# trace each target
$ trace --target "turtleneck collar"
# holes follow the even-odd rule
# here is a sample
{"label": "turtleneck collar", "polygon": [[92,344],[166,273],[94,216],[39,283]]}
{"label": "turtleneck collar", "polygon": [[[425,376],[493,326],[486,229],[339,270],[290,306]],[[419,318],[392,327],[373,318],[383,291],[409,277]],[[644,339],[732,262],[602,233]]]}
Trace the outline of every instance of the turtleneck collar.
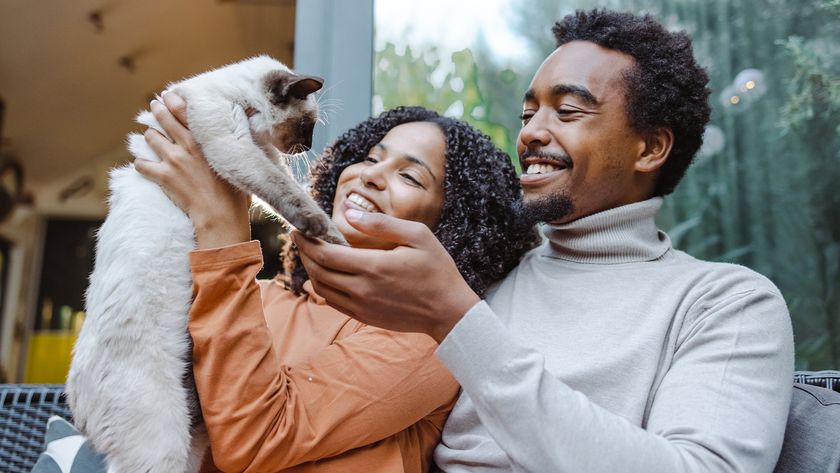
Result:
{"label": "turtleneck collar", "polygon": [[670,238],[656,227],[655,216],[664,201],[660,196],[650,199],[607,210],[564,224],[557,225],[547,224],[543,231],[549,242],[540,250],[544,256],[581,263],[598,264],[615,264],[641,262],[654,260],[665,254],[671,247]]}

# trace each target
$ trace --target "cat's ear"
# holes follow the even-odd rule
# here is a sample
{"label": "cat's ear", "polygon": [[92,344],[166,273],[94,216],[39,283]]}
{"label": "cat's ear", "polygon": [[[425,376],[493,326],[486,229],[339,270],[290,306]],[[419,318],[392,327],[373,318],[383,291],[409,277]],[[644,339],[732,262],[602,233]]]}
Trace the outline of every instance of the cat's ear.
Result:
{"label": "cat's ear", "polygon": [[293,76],[293,80],[288,84],[288,94],[299,99],[304,99],[309,95],[321,89],[323,85],[323,79],[316,76]]}
{"label": "cat's ear", "polygon": [[287,72],[281,71],[274,71],[266,76],[266,84],[272,103],[276,105],[286,104],[291,98],[302,100],[321,88],[323,84],[323,79],[315,76],[302,76]]}

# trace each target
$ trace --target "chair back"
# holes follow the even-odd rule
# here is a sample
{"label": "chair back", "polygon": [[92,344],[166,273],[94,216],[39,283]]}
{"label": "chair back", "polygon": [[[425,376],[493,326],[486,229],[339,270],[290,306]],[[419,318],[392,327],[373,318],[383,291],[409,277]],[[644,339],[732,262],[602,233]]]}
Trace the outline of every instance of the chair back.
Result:
{"label": "chair back", "polygon": [[68,419],[72,418],[63,391],[64,385],[40,385],[0,384],[0,473],[29,473],[45,447],[44,436],[48,418],[53,415],[58,415]]}
{"label": "chair back", "polygon": [[[840,371],[797,371],[794,376],[794,394],[782,454],[774,473],[840,473],[840,383]],[[48,418],[54,414],[72,420],[62,385],[36,385],[0,384],[0,473],[29,473],[45,447],[44,435]]]}

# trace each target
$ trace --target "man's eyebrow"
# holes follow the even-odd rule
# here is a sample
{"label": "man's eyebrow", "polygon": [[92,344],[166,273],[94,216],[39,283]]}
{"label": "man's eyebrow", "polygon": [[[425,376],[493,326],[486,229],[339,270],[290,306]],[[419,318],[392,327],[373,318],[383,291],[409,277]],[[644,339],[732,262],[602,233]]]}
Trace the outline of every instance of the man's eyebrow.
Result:
{"label": "man's eyebrow", "polygon": [[[600,105],[600,103],[590,91],[583,86],[574,84],[557,84],[551,87],[551,94],[554,96],[573,95],[581,99],[588,104],[594,106]],[[536,100],[536,94],[532,88],[526,91],[524,98],[525,101]]]}
{"label": "man's eyebrow", "polygon": [[[437,177],[431,169],[429,165],[422,160],[410,155],[404,155],[402,158],[410,162],[421,166],[426,169],[431,176],[436,183],[437,181]],[[387,152],[387,147],[381,143],[377,143],[373,148],[380,148],[383,152]]]}

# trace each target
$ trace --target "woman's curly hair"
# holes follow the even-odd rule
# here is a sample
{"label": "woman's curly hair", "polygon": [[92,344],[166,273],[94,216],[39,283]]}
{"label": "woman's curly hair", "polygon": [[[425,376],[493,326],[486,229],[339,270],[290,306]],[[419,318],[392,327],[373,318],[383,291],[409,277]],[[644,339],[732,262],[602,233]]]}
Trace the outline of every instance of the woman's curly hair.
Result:
{"label": "woman's curly hair", "polygon": [[[442,116],[421,107],[397,107],[374,118],[370,118],[344,134],[326,150],[313,170],[312,183],[313,196],[320,206],[331,216],[339,176],[349,166],[365,159],[372,147],[381,141],[388,131],[399,125],[412,122],[428,122],[437,125],[445,137],[444,199],[439,221],[434,233],[453,259],[465,280],[479,296],[483,296],[488,286],[508,273],[518,262],[524,253],[538,244],[539,238],[535,230],[522,228],[514,217],[514,205],[522,196],[514,168],[507,154],[495,147],[488,137],[466,123]],[[284,249],[283,254],[287,285],[295,294],[301,294],[303,284],[308,278],[296,248],[289,242]]]}
{"label": "woman's curly hair", "polygon": [[674,133],[674,141],[670,155],[661,169],[654,190],[655,197],[670,194],[682,178],[702,143],[702,136],[710,115],[708,77],[705,71],[694,59],[690,37],[684,32],[669,32],[651,15],[638,16],[630,13],[594,9],[590,11],[578,11],[555,23],[552,29],[558,47],[569,42],[579,40],[592,42],[606,48],[620,51],[633,57],[636,65],[625,74],[627,109],[631,126],[643,133],[669,127]]}

